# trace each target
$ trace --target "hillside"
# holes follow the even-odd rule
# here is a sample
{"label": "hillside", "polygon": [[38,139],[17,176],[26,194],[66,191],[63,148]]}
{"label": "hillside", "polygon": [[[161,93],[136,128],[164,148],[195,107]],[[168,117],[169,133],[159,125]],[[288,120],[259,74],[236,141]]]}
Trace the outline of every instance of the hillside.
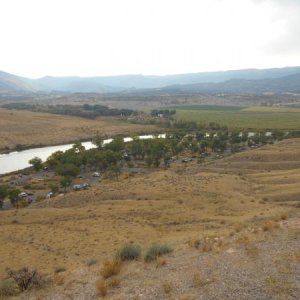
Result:
{"label": "hillside", "polygon": [[89,93],[87,92],[104,93],[116,93],[124,91],[134,92],[135,90],[146,89],[155,89],[169,87],[165,90],[179,91],[204,92],[262,92],[270,89],[275,92],[299,91],[299,88],[295,86],[299,83],[299,79],[292,77],[286,77],[300,73],[300,67],[286,67],[288,68],[268,69],[252,69],[216,72],[207,72],[184,74],[157,76],[133,75],[90,77],[54,77],[48,76],[37,79],[30,79],[20,77],[3,72],[0,73],[0,90],[21,91],[33,91],[46,92],[57,91],[74,93],[78,92]]}
{"label": "hillside", "polygon": [[266,79],[255,80],[245,79],[232,79],[224,82],[216,83],[202,83],[187,85],[182,85],[166,87],[161,90],[176,93],[184,92],[185,93],[217,93],[240,94],[247,94],[280,93],[300,93],[300,73],[296,74],[290,75],[278,78]]}
{"label": "hillside", "polygon": [[27,82],[27,79],[4,72],[0,71],[0,93],[8,92],[7,93],[14,91],[12,92],[16,92],[25,91],[30,92],[34,91],[34,89],[31,85],[31,84]]}
{"label": "hillside", "polygon": [[[75,192],[41,202],[33,208],[2,212],[0,222],[1,227],[0,276],[4,278],[6,266],[14,269],[29,265],[38,270],[52,282],[41,289],[34,289],[16,298],[19,299],[97,299],[107,287],[107,299],[281,299],[297,299],[300,293],[300,250],[299,195],[300,139],[291,139],[257,149],[247,151],[204,165],[193,163],[184,166],[178,162],[166,171],[162,169],[124,175],[117,181],[106,179],[87,191]],[[147,263],[141,258],[136,261],[123,262],[117,274],[107,279],[101,277],[104,261],[114,259],[117,251],[125,244],[139,244],[143,252],[154,243],[164,243],[173,247],[174,252]]]}

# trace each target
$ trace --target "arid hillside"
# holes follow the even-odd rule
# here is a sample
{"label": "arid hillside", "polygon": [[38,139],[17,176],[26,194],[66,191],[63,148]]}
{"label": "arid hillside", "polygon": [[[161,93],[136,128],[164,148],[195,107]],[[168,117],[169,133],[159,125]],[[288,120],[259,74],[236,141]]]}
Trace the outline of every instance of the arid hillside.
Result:
{"label": "arid hillside", "polygon": [[[0,256],[0,275],[2,279],[6,277],[5,268],[17,269],[26,266],[37,269],[49,282],[41,289],[35,289],[16,296],[15,299],[99,299],[104,296],[109,299],[298,299],[300,295],[300,212],[300,138],[283,141],[257,149],[243,152],[204,165],[193,162],[187,164],[177,163],[167,169],[133,170],[121,175],[119,181],[105,179],[87,191],[74,192],[43,201],[30,208],[6,211],[1,211]],[[114,260],[117,252],[127,243],[141,246],[142,254],[138,260],[121,262],[114,275],[105,278],[103,271],[108,265],[105,260]],[[148,262],[144,261],[143,257],[147,248],[156,243],[168,244],[174,252]]]}
{"label": "arid hillside", "polygon": [[147,133],[155,131],[154,126],[136,125],[121,121],[114,118],[100,118],[95,120],[91,120],[77,117],[64,116],[42,113],[23,111],[0,109],[0,150],[7,148],[13,149],[18,145],[26,146],[35,145],[51,145],[67,143],[75,140],[92,138],[97,134],[105,134],[109,135],[122,134],[128,134]]}

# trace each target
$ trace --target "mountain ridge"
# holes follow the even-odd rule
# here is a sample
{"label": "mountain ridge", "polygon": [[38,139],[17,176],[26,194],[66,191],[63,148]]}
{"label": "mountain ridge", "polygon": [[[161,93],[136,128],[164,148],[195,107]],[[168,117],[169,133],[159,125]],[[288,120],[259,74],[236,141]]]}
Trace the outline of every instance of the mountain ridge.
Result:
{"label": "mountain ridge", "polygon": [[[250,69],[223,71],[191,73],[168,75],[144,75],[138,74],[114,76],[83,77],[77,76],[58,77],[54,76],[47,76],[36,79],[31,79],[18,76],[8,73],[0,71],[0,91],[13,92],[19,91],[34,92],[44,92],[48,93],[54,91],[73,93],[81,92],[86,93],[114,93],[144,89],[165,89],[176,88],[185,86],[184,89],[188,88],[194,91],[202,92],[222,91],[222,89],[227,92],[234,91],[244,92],[248,90],[255,91],[255,86],[259,86],[258,91],[263,90],[262,85],[267,84],[273,87],[276,83],[282,86],[280,82],[282,78],[286,85],[289,82],[284,77],[300,74],[300,67],[286,67],[284,68],[258,69]],[[249,89],[246,82],[253,87]],[[289,85],[293,91],[296,89]],[[273,85],[269,80],[274,80]],[[280,92],[280,89],[275,88],[275,90]]]}

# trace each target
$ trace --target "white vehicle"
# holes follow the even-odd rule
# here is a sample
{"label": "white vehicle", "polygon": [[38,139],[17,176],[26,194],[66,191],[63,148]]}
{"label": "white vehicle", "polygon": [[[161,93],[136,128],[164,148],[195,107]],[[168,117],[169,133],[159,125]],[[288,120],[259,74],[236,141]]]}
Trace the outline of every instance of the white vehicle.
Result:
{"label": "white vehicle", "polygon": [[98,172],[94,172],[93,175],[93,177],[100,177],[100,173]]}
{"label": "white vehicle", "polygon": [[54,193],[53,192],[49,192],[46,196],[46,199],[50,199],[50,198],[54,197]]}
{"label": "white vehicle", "polygon": [[27,197],[27,193],[26,192],[22,192],[17,196],[20,198]]}
{"label": "white vehicle", "polygon": [[77,185],[73,185],[73,190],[76,191],[82,190],[83,186],[79,184],[75,184]]}

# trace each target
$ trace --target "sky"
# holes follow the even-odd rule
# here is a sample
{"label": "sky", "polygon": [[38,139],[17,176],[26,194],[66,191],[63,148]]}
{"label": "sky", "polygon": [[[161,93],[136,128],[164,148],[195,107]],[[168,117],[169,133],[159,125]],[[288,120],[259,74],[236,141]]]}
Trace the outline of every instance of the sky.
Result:
{"label": "sky", "polygon": [[159,75],[250,68],[268,68],[300,65],[300,0],[25,0],[0,0],[0,70],[27,77],[36,78],[48,75],[55,76],[93,76],[134,74]]}

